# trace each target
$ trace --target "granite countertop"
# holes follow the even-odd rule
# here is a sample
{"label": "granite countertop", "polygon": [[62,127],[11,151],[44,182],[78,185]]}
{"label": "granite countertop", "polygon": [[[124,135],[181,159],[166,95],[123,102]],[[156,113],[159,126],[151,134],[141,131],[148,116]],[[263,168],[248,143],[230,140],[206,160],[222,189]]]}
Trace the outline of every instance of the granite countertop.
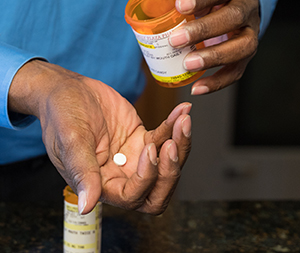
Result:
{"label": "granite countertop", "polygon": [[[173,201],[167,210],[163,215],[156,217],[131,211],[127,211],[105,205],[103,210],[102,247],[102,253],[159,253],[238,252],[300,252],[300,202],[292,201],[273,202],[269,201],[257,202],[191,202]],[[0,253],[19,252],[62,252],[63,240],[63,207],[61,203],[54,206],[42,203],[36,204],[0,203]]]}

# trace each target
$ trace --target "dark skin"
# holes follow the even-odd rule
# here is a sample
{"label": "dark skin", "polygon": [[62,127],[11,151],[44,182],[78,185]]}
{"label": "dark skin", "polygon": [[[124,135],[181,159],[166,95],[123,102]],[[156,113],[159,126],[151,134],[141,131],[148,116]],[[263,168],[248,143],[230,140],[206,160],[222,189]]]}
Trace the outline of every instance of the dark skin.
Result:
{"label": "dark skin", "polygon": [[189,45],[195,44],[208,39],[225,34],[229,34],[230,39],[223,43],[195,51],[189,54],[185,59],[184,64],[187,70],[191,71],[204,70],[215,67],[223,66],[221,69],[211,76],[203,78],[195,82],[192,87],[192,95],[199,95],[213,92],[224,88],[240,79],[244,72],[247,65],[257,51],[260,20],[259,13],[259,0],[176,0],[176,7],[178,11],[184,14],[193,14],[197,17],[202,17],[184,25],[172,34],[170,40],[171,45],[178,48]]}
{"label": "dark skin", "polygon": [[[191,108],[191,103],[183,103],[177,106],[159,127],[151,131],[147,131],[133,106],[111,87],[99,81],[85,77],[56,65],[37,60],[33,60],[24,65],[17,73],[12,83],[9,93],[9,110],[20,113],[34,115],[40,120],[43,134],[43,139],[48,155],[58,171],[79,197],[79,211],[83,214],[90,212],[99,200],[106,203],[126,209],[157,215],[163,212],[167,207],[181,174],[181,169],[189,153],[191,145],[191,119],[189,115]],[[127,163],[123,166],[117,166],[113,161],[113,156],[119,152],[124,153],[127,157]]]}

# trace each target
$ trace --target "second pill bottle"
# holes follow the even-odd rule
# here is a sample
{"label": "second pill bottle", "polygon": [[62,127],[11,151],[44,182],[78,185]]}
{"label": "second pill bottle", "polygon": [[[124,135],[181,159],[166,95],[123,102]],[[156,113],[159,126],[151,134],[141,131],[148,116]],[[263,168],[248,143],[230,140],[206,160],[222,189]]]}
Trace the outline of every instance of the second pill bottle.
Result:
{"label": "second pill bottle", "polygon": [[101,245],[102,223],[102,203],[98,202],[93,210],[89,214],[83,215],[78,214],[78,204],[77,206],[78,198],[77,196],[68,185],[64,190],[64,253],[101,253]]}
{"label": "second pill bottle", "polygon": [[148,66],[157,83],[162,86],[171,88],[176,87],[180,87],[192,83],[203,75],[204,71],[190,72],[184,69],[183,64],[183,60],[187,54],[193,51],[204,47],[203,43],[179,49],[175,49],[169,45],[169,37],[172,31],[191,20],[195,19],[193,15],[184,15],[179,13],[175,7],[175,0],[129,0],[125,10],[125,18],[127,22],[131,26],[136,37]]}

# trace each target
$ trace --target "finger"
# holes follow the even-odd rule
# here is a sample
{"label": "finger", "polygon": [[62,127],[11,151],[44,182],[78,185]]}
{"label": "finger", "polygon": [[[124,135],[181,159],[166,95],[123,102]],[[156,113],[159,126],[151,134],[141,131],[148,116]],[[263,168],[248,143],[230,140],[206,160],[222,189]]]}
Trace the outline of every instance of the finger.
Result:
{"label": "finger", "polygon": [[154,130],[150,131],[145,134],[145,142],[146,144],[150,143],[154,143],[158,150],[161,146],[166,140],[171,138],[173,129],[173,126],[178,117],[183,114],[189,114],[191,109],[192,105],[193,104],[185,102],[187,103],[182,103],[175,107],[166,120],[162,122],[162,123],[159,127]]}
{"label": "finger", "polygon": [[99,165],[95,163],[95,167],[88,172],[85,176],[83,180],[77,185],[78,197],[78,209],[80,214],[87,214],[92,211],[95,206],[99,200],[100,199],[101,191],[101,177],[99,171]]}
{"label": "finger", "polygon": [[184,62],[184,66],[186,70],[191,71],[197,71],[219,66],[230,64],[250,57],[252,58],[257,51],[258,43],[258,38],[254,31],[250,28],[246,28],[241,31],[240,36],[236,36],[226,42],[196,51],[192,52],[185,57]]}
{"label": "finger", "polygon": [[183,166],[188,156],[191,149],[191,128],[192,126],[191,119],[190,115],[181,115],[177,120],[174,125],[173,131],[172,138],[175,142],[178,148],[178,156],[180,167],[184,167]]}
{"label": "finger", "polygon": [[[105,183],[103,187],[103,195],[101,198],[107,203],[124,208],[130,210],[134,210],[141,206],[147,196],[150,192],[154,186],[157,179],[158,174],[157,169],[157,151],[154,144],[152,143],[145,146],[140,156],[138,164],[137,171],[129,178],[124,177],[120,177],[112,179]],[[114,189],[114,191],[109,191],[105,189]]]}
{"label": "finger", "polygon": [[244,2],[233,0],[228,3],[228,4],[221,8],[217,11],[211,13],[199,19],[194,20],[187,23],[182,26],[171,34],[169,40],[171,45],[178,48],[183,47],[190,45],[196,44],[205,40],[225,34],[239,29],[250,24],[246,24],[249,20],[249,14],[253,15],[253,10],[256,10],[257,19],[259,18],[258,9],[254,4],[255,1]]}
{"label": "finger", "polygon": [[154,187],[148,196],[145,200],[144,204],[137,210],[144,213],[149,213],[154,215],[158,215],[165,211],[172,196],[175,190],[177,184],[181,175],[179,162],[178,161],[178,155],[176,143],[172,140],[169,140],[164,143],[162,147],[159,155],[158,176],[156,183]]}
{"label": "finger", "polygon": [[250,59],[246,59],[246,60],[225,66],[211,76],[200,79],[193,84],[191,94],[194,95],[201,95],[214,92],[224,88],[232,84],[241,78],[243,74]]}
{"label": "finger", "polygon": [[176,0],[175,4],[176,8],[180,13],[185,14],[192,14],[201,12],[202,13],[207,13],[207,10],[211,9],[212,7],[223,3],[228,2],[228,0],[202,0],[198,1],[194,0]]}

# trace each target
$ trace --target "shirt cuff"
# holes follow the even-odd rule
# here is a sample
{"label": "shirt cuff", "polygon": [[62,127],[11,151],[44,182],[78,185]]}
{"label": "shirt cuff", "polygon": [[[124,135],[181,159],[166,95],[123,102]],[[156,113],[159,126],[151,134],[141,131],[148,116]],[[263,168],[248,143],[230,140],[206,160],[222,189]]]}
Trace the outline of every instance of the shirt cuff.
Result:
{"label": "shirt cuff", "polygon": [[260,10],[261,18],[260,27],[259,40],[263,36],[270,22],[274,11],[276,6],[277,0],[260,0]]}
{"label": "shirt cuff", "polygon": [[18,130],[23,128],[27,126],[33,122],[36,118],[31,115],[27,115],[11,112],[8,111],[8,94],[12,80],[17,72],[24,64],[33,59],[39,59],[47,61],[46,59],[42,57],[22,50],[4,43],[0,42],[0,97],[0,127]]}

